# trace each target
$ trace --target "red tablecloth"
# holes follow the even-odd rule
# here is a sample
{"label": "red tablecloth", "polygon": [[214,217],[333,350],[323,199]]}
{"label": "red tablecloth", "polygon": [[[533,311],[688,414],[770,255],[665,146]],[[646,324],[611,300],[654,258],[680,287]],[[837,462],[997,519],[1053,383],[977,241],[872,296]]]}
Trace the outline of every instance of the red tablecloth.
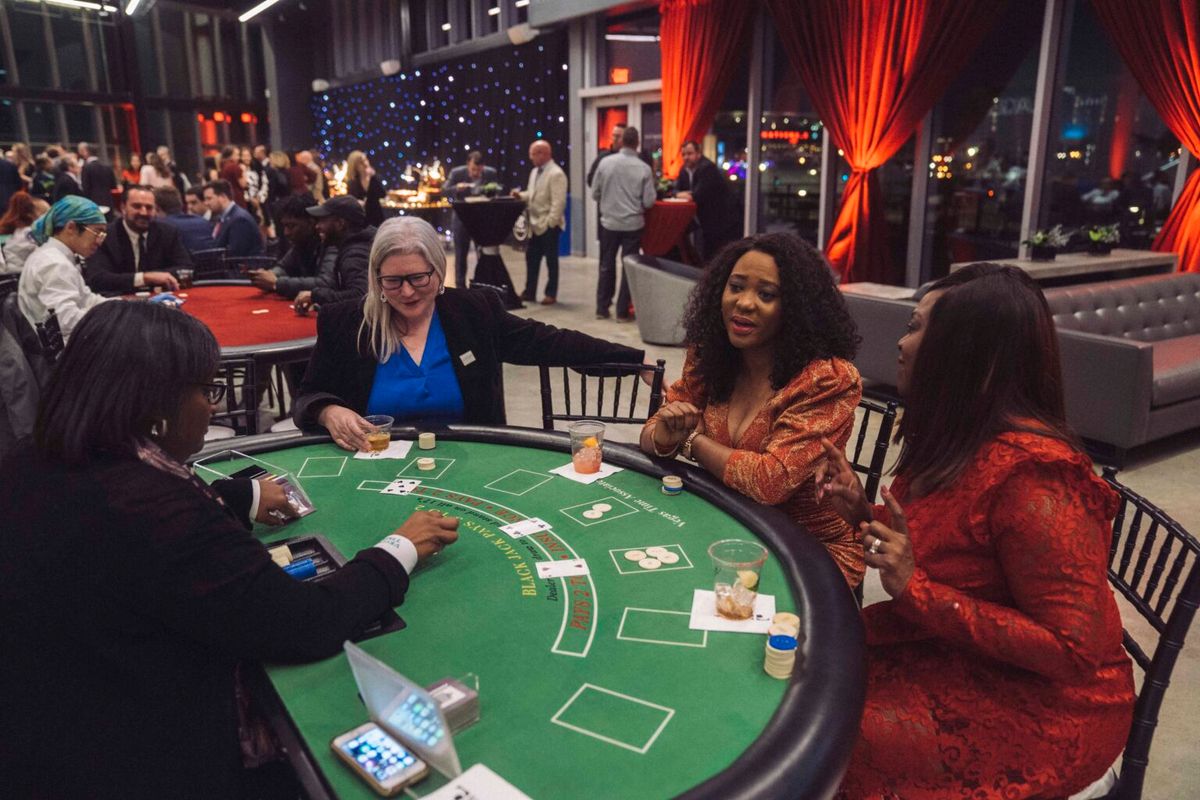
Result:
{"label": "red tablecloth", "polygon": [[[204,322],[212,331],[222,348],[241,346],[266,345],[316,336],[316,316],[311,314],[305,317],[298,316],[291,307],[291,301],[274,294],[266,294],[253,286],[197,286],[179,292],[187,297],[182,309]],[[252,313],[265,308],[267,313]]]}
{"label": "red tablecloth", "polygon": [[678,244],[696,213],[696,204],[692,202],[675,202],[657,201],[654,206],[646,211],[645,218],[646,223],[641,240],[642,251],[647,255],[664,256]]}

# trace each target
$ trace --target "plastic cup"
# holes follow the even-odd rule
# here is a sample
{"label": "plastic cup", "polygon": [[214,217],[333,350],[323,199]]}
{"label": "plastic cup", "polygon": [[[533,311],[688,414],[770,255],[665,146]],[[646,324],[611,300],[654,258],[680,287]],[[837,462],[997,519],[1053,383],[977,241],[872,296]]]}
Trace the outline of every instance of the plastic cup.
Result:
{"label": "plastic cup", "polygon": [[193,284],[194,270],[189,268],[181,268],[176,270],[176,277],[179,283],[180,289],[186,289],[191,288]]}
{"label": "plastic cup", "polygon": [[709,546],[708,551],[714,568],[714,588],[717,615],[732,620],[744,620],[752,617],[758,590],[760,573],[769,553],[761,543],[745,540],[728,539],[718,541]]}
{"label": "plastic cup", "polygon": [[580,421],[571,425],[569,429],[573,467],[578,474],[593,474],[599,471],[602,463],[602,455],[605,424],[594,421]]}
{"label": "plastic cup", "polygon": [[371,451],[378,452],[386,450],[391,440],[391,432],[394,420],[391,416],[383,415],[372,415],[364,417],[366,422],[372,426],[373,430],[367,433],[366,437]]}

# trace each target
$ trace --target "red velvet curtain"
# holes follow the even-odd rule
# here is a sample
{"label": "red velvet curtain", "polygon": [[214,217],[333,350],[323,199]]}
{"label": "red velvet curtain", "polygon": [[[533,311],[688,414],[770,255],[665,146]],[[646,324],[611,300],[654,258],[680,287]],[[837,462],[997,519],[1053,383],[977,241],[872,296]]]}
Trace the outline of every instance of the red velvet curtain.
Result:
{"label": "red velvet curtain", "polygon": [[876,171],[905,143],[999,16],[995,0],[809,0],[801,5],[792,0],[766,0],[781,39],[835,145],[841,149],[852,169],[825,253],[844,281],[902,282],[903,272],[890,258],[882,193]]}
{"label": "red velvet curtain", "polygon": [[[1200,0],[1142,0],[1134,4],[1126,0],[1093,0],[1096,11],[1124,61],[1149,99],[1173,133],[1193,155],[1200,155]],[[1200,174],[1199,170],[1192,174],[1153,245],[1154,250],[1177,252],[1180,271],[1200,271]]]}
{"label": "red velvet curtain", "polygon": [[757,5],[749,0],[663,0],[660,4],[660,40],[662,67],[663,172],[666,177],[675,177],[683,164],[679,150],[685,141],[700,139],[709,129],[732,78],[738,59],[744,52],[748,23]]}

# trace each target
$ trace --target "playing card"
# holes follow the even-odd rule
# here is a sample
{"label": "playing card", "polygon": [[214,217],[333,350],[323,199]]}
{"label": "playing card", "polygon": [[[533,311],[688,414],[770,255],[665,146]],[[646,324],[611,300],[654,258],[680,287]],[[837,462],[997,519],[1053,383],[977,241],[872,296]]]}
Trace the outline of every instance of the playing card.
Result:
{"label": "playing card", "polygon": [[382,493],[401,496],[410,494],[416,487],[420,485],[421,481],[412,479],[396,479],[389,483],[381,492]]}
{"label": "playing card", "polygon": [[547,578],[568,577],[590,574],[585,559],[571,559],[567,560],[547,561],[537,562],[536,567],[539,577],[543,579]]}
{"label": "playing card", "polygon": [[550,529],[550,524],[539,518],[531,518],[514,523],[501,526],[500,530],[515,539],[519,538]]}

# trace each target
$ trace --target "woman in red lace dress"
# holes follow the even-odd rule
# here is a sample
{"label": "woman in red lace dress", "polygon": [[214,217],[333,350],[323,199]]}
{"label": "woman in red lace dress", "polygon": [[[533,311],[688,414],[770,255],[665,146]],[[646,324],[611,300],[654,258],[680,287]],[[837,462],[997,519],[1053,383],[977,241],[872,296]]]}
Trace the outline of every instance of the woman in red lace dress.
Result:
{"label": "woman in red lace dress", "polygon": [[1121,752],[1130,725],[1134,695],[1130,662],[1121,645],[1121,619],[1106,578],[1108,542],[1117,499],[1076,446],[1064,420],[1057,342],[1049,311],[1039,289],[1019,270],[988,265],[937,284],[921,301],[899,346],[898,388],[907,401],[898,434],[903,443],[895,481],[882,506],[868,507],[852,468],[831,444],[828,465],[817,469],[819,489],[860,532],[868,566],[879,569],[883,587],[892,599],[864,609],[868,641],[868,686],[861,736],[842,784],[843,798],[970,799],[1063,798],[1100,778]]}
{"label": "woman in red lace dress", "polygon": [[769,234],[744,239],[721,250],[693,293],[686,318],[688,351],[682,378],[667,390],[666,403],[641,431],[641,447],[645,452],[669,457],[680,451],[736,490],[761,503],[778,507],[823,542],[852,587],[860,584],[864,570],[862,548],[853,530],[827,502],[818,503],[812,478],[815,466],[824,456],[821,437],[846,445],[861,394],[861,378],[852,363],[858,341],[854,325],[821,255],[795,235]]}

